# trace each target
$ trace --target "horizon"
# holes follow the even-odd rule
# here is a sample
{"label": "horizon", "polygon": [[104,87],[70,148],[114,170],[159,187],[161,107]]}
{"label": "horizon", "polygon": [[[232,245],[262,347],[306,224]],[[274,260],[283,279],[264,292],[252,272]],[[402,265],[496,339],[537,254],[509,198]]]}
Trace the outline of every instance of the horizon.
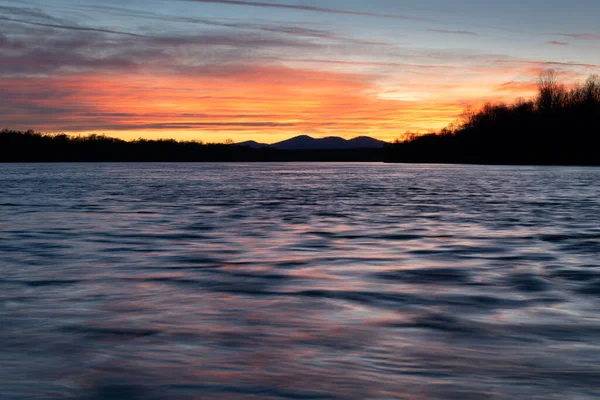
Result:
{"label": "horizon", "polygon": [[[241,144],[245,142],[254,142],[258,144],[265,144],[271,146],[283,142],[302,137],[306,137],[314,140],[331,139],[329,138],[342,139],[347,141],[356,140],[354,139],[364,138],[380,140],[374,137],[369,136],[365,135],[361,135],[352,137],[346,137],[333,135],[333,136],[316,137],[309,135],[303,134],[299,134],[301,135],[297,135],[279,140],[270,143],[264,142],[260,142],[253,139],[249,139],[238,142],[234,142],[233,144]],[[382,141],[386,142],[385,140]]]}
{"label": "horizon", "polygon": [[[389,143],[393,142],[377,139],[371,136],[361,135],[353,137],[332,136],[316,137],[310,135],[302,134],[284,138],[270,143],[260,142],[251,138],[246,140],[230,142],[226,138],[224,141],[216,142],[207,142],[200,139],[179,139],[167,136],[163,137],[158,137],[149,139],[141,137],[137,137],[125,138],[109,135],[102,133],[93,133],[80,134],[75,136],[79,136],[88,137],[92,135],[103,136],[129,141],[134,141],[142,139],[153,140],[170,140],[174,139],[181,142],[188,141],[199,141],[208,144],[242,144],[248,142],[253,142],[258,144],[262,144],[270,146],[283,142],[302,137],[306,137],[314,140],[331,139],[329,138],[341,139],[349,141],[361,138],[374,139]],[[30,130],[28,130],[34,133],[44,135],[48,135],[52,136],[65,134],[73,137],[74,135],[63,132],[37,132]],[[21,130],[16,130],[19,132],[28,132]],[[0,128],[1,132],[3,128]]]}
{"label": "horizon", "polygon": [[585,0],[551,6],[539,0],[474,5],[465,0],[447,4],[440,0],[395,2],[378,0],[368,3],[331,0],[317,3],[302,1],[244,1],[222,0],[133,1],[55,0],[51,5],[30,1],[0,0],[3,26],[0,30],[0,87],[4,128],[76,135],[99,134],[129,140],[136,138],[242,142],[252,140],[269,145],[304,134],[316,138],[335,136],[347,139],[364,136],[391,142],[407,131],[424,132],[443,128],[455,120],[467,107],[534,96],[538,73],[551,68],[568,85],[600,71],[600,34],[595,17],[600,11],[600,3]]}

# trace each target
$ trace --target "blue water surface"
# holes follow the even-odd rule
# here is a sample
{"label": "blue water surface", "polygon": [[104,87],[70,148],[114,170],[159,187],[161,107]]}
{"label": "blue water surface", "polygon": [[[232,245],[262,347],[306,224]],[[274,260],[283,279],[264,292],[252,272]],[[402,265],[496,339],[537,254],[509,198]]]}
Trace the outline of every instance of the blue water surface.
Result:
{"label": "blue water surface", "polygon": [[600,168],[347,164],[108,164],[0,164],[0,399],[600,399]]}

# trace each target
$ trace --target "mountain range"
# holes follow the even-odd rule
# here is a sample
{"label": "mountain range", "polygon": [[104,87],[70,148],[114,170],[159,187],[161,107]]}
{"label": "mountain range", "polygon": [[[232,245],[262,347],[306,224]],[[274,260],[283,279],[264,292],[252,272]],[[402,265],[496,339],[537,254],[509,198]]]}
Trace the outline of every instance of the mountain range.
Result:
{"label": "mountain range", "polygon": [[334,149],[350,149],[373,148],[382,148],[389,143],[365,136],[358,137],[348,140],[338,137],[313,138],[306,135],[302,135],[276,143],[270,145],[253,141],[245,141],[234,145],[255,148],[272,148],[282,150],[311,150]]}

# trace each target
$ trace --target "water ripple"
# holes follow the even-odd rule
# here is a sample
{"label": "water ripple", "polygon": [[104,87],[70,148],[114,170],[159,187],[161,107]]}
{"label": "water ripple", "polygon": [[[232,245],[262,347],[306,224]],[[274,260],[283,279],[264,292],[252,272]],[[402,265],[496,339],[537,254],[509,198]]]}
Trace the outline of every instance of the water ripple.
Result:
{"label": "water ripple", "polygon": [[600,168],[578,168],[347,164],[12,164],[0,170],[0,398],[5,399],[384,399],[585,399],[598,398],[600,319],[597,312],[600,298]]}

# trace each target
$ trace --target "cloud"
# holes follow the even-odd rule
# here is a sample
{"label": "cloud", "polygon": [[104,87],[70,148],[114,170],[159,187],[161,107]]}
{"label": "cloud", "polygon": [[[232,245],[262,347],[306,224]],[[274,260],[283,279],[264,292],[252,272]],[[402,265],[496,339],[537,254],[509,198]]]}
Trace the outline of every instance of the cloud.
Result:
{"label": "cloud", "polygon": [[75,132],[88,131],[91,127],[93,130],[114,131],[158,130],[192,130],[218,128],[271,128],[292,127],[297,124],[292,123],[270,122],[230,122],[226,121],[220,122],[194,122],[194,121],[182,123],[173,121],[171,122],[167,122],[147,124],[141,123],[125,122],[113,125],[108,124],[104,124],[92,127],[88,125],[65,125],[62,130],[67,131],[77,131]]}
{"label": "cloud", "polygon": [[244,29],[256,29],[264,31],[299,36],[312,37],[317,38],[334,40],[348,42],[356,44],[373,45],[382,45],[386,46],[391,44],[390,43],[378,41],[370,41],[357,39],[335,35],[325,30],[310,29],[299,27],[273,26],[242,24],[238,24],[236,27]]}
{"label": "cloud", "polygon": [[435,29],[428,29],[429,32],[439,33],[441,34],[445,34],[462,35],[477,36],[477,33],[476,33],[472,31],[462,30],[455,30]]}
{"label": "cloud", "polygon": [[257,2],[237,0],[183,0],[188,2],[209,3],[213,3],[231,5],[251,6],[255,7],[287,9],[325,13],[351,15],[366,16],[383,18],[415,20],[424,21],[429,19],[413,17],[404,15],[392,14],[387,14],[336,9],[301,5],[294,5],[278,3]]}
{"label": "cloud", "polygon": [[217,70],[224,74],[233,72],[245,64],[250,66],[262,60],[267,55],[273,53],[283,54],[303,50],[318,50],[320,45],[312,41],[302,40],[270,33],[249,33],[241,35],[235,32],[219,31],[182,36],[142,36],[138,37],[122,36],[117,39],[103,32],[93,31],[78,32],[67,30],[60,34],[48,34],[53,27],[40,26],[33,29],[10,24],[8,34],[0,33],[0,50],[4,53],[0,60],[0,74],[33,75],[43,73],[65,72],[80,73],[87,71],[128,73],[134,71],[167,72],[196,75]]}
{"label": "cloud", "polygon": [[588,63],[566,62],[550,61],[530,60],[512,59],[510,60],[496,60],[495,62],[499,64],[519,64],[525,66],[531,66],[548,69],[549,68],[555,68],[564,67],[568,68],[577,67],[594,70],[600,69],[600,65],[592,64]]}
{"label": "cloud", "polygon": [[538,90],[538,86],[537,82],[533,81],[511,81],[500,84],[497,88],[497,90],[509,92],[515,92],[519,93],[528,92],[534,92]]}
{"label": "cloud", "polygon": [[210,19],[194,17],[158,14],[145,11],[105,6],[91,6],[90,9],[98,10],[124,16],[136,18],[168,22],[195,24],[202,24],[202,25],[235,29],[260,31],[294,36],[299,37],[307,37],[333,40],[358,44],[373,45],[390,45],[386,42],[363,40],[340,35],[325,29],[314,29],[289,25],[241,22],[228,20]]}
{"label": "cloud", "polygon": [[40,19],[48,21],[52,21],[56,23],[61,23],[63,20],[49,15],[37,9],[20,7],[1,6],[0,4],[0,15],[11,15],[16,16],[20,18],[27,18]]}
{"label": "cloud", "polygon": [[567,46],[571,44],[567,42],[565,42],[553,40],[549,41],[548,41],[545,43],[552,45],[563,46]]}
{"label": "cloud", "polygon": [[374,86],[369,76],[274,66],[255,66],[221,75],[217,72],[193,76],[154,73],[149,75],[95,73],[87,75],[55,74],[48,77],[28,78],[7,78],[0,81],[0,90],[3,94],[3,101],[0,106],[4,126],[11,128],[32,129],[48,132],[113,132],[122,137],[134,138],[150,131],[185,137],[193,132],[202,139],[211,140],[219,135],[263,137],[267,135],[281,138],[310,131],[319,134],[335,134],[353,136],[364,134],[388,135],[393,136],[406,129],[426,125],[443,126],[459,112],[462,106],[438,102],[422,103],[393,101],[380,98],[373,93]]}
{"label": "cloud", "polygon": [[[168,21],[198,23],[225,29],[208,29],[170,33],[171,29],[150,35],[133,32],[84,26],[75,22],[63,21],[59,23],[42,20],[47,15],[41,12],[30,13],[17,9],[10,9],[15,15],[35,15],[35,21],[3,16],[0,20],[7,21],[0,33],[0,49],[4,52],[0,64],[0,74],[12,74],[31,75],[42,73],[64,72],[105,71],[171,72],[197,75],[215,69],[227,72],[244,63],[251,64],[268,61],[275,54],[283,58],[293,53],[310,51],[314,53],[322,49],[330,52],[345,43],[351,46],[387,45],[387,43],[356,39],[341,36],[324,29],[258,23],[223,21],[181,16],[163,16],[147,12],[108,7],[110,11],[138,16],[143,18],[164,19]],[[247,30],[242,35],[238,30]]]}
{"label": "cloud", "polygon": [[396,62],[376,61],[354,61],[348,60],[326,59],[309,59],[311,58],[304,59],[295,58],[286,60],[294,63],[315,64],[329,64],[343,66],[374,67],[385,67],[409,69],[432,70],[443,70],[447,71],[456,70],[464,70],[464,67],[449,65],[421,64]]}
{"label": "cloud", "polygon": [[137,37],[146,37],[143,35],[120,31],[106,29],[75,26],[55,24],[37,22],[29,21],[19,19],[4,17],[0,17],[0,20],[16,23],[29,25],[59,29],[79,31],[96,32],[108,34],[124,35],[128,36]]}
{"label": "cloud", "polygon": [[560,36],[574,38],[579,39],[596,40],[600,40],[600,34],[588,33],[571,33],[569,34],[557,34]]}

